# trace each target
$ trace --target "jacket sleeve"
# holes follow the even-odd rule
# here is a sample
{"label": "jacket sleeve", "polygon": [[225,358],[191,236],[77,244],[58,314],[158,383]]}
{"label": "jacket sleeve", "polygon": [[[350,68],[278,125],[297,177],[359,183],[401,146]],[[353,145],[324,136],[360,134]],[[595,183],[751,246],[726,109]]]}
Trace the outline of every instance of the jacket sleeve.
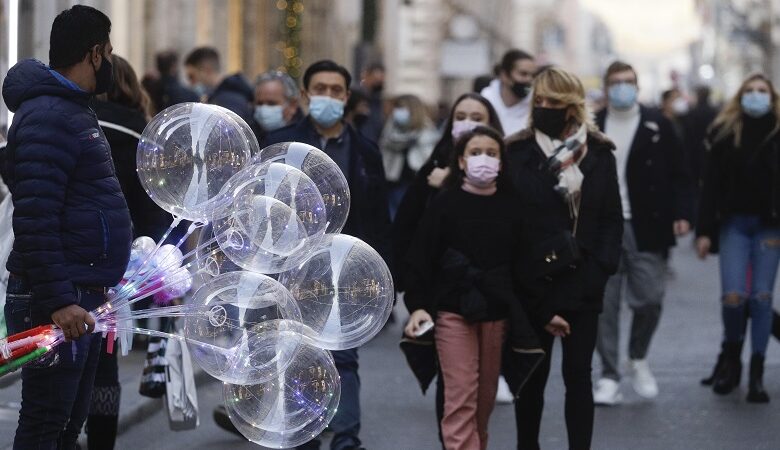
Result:
{"label": "jacket sleeve", "polygon": [[363,152],[366,172],[368,179],[368,191],[366,195],[366,208],[364,208],[362,220],[365,226],[364,228],[366,241],[384,258],[389,267],[393,267],[390,240],[390,222],[387,189],[384,170],[380,153],[374,145]]}
{"label": "jacket sleeve", "polygon": [[699,212],[697,222],[696,237],[708,237],[712,239],[716,237],[718,224],[717,211],[717,197],[719,181],[719,144],[712,145],[710,138],[708,138],[706,146],[707,150],[705,154],[703,171]]}
{"label": "jacket sleeve", "polygon": [[417,174],[404,195],[401,201],[391,228],[392,251],[393,265],[392,269],[397,291],[405,291],[404,276],[406,269],[406,262],[405,257],[409,249],[417,227],[425,211],[429,198],[433,192],[431,187],[427,185],[427,177],[431,170],[425,170],[427,166]]}
{"label": "jacket sleeve", "polygon": [[16,144],[13,157],[13,201],[14,205],[13,226],[15,237],[14,250],[20,254],[33,292],[33,301],[49,314],[65,306],[78,303],[73,284],[68,277],[61,238],[62,218],[69,176],[76,166],[79,155],[78,135],[68,124],[67,118],[50,111],[37,111],[29,114],[16,132]]}
{"label": "jacket sleeve", "polygon": [[690,173],[686,164],[685,154],[681,140],[668,119],[663,118],[660,122],[661,126],[661,148],[667,153],[666,159],[669,163],[670,179],[672,180],[675,198],[674,201],[674,220],[686,220],[691,223],[693,219],[694,200],[695,192]]}
{"label": "jacket sleeve", "polygon": [[407,269],[405,276],[406,287],[404,299],[407,309],[411,313],[418,309],[423,309],[433,316],[436,306],[434,301],[435,265],[442,253],[441,237],[443,222],[441,210],[436,203],[425,212],[412,240],[405,258]]}
{"label": "jacket sleeve", "polygon": [[603,153],[605,159],[603,178],[606,183],[599,216],[599,230],[596,240],[595,250],[593,256],[607,274],[613,274],[617,271],[621,250],[624,222],[617,174],[615,158],[611,151]]}

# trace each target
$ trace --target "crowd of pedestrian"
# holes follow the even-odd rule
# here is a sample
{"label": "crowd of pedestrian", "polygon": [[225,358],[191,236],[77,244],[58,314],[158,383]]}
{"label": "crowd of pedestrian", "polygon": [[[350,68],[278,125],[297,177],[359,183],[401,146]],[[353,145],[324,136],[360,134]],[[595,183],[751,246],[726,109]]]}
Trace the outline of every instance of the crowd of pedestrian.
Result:
{"label": "crowd of pedestrian", "polygon": [[[52,25],[49,64],[24,59],[8,71],[2,96],[15,115],[2,154],[0,172],[12,195],[15,241],[9,258],[5,318],[10,334],[54,322],[75,345],[61,345],[53,355],[22,369],[22,406],[13,448],[73,448],[86,421],[89,449],[114,448],[120,395],[116,354],[109,353],[89,314],[123,275],[134,236],[161,237],[171,220],[144,192],[135,173],[136,146],[147,121],[165,108],[184,102],[207,102],[232,110],[252,127],[261,146],[296,140],[324,150],[345,174],[353,199],[344,232],[366,241],[386,259],[409,315],[403,339],[434,345],[426,363],[436,375],[436,408],[441,444],[446,449],[487,449],[489,417],[497,400],[514,402],[518,449],[539,449],[539,436],[554,339],[561,341],[566,427],[570,449],[591,447],[595,406],[621,404],[620,309],[624,299],[632,313],[625,373],[637,395],[653,400],[661,390],[648,361],[652,339],[661,318],[670,251],[678,239],[695,229],[698,256],[719,251],[723,332],[721,351],[712,375],[701,381],[725,396],[740,384],[742,347],[749,328],[751,348],[747,402],[768,403],[770,394],[763,388],[764,357],[771,333],[780,335],[780,323],[771,306],[780,251],[780,97],[767,76],[751,75],[718,113],[705,86],[696,89],[694,102],[679,87],[663,92],[659,108],[639,104],[639,74],[628,62],[615,61],[604,71],[603,110],[591,111],[592,98],[576,75],[558,66],[538,67],[534,56],[516,48],[505,53],[493,76],[477,79],[474,92],[464,93],[439,117],[415,95],[385,95],[385,67],[378,62],[367,65],[358,80],[340,63],[325,59],[308,65],[300,83],[278,70],[259,74],[251,85],[244,74],[225,74],[218,51],[207,46],[192,50],[181,64],[175,51],[158,53],[155,71],[140,78],[125,58],[112,54],[110,18],[88,6],[75,6],[59,14]],[[330,427],[332,449],[361,449],[359,348],[332,352],[341,380],[341,402]],[[218,425],[236,433],[223,407],[212,412]],[[593,353],[601,359],[601,376],[592,384]],[[319,437],[300,448],[319,449]]]}

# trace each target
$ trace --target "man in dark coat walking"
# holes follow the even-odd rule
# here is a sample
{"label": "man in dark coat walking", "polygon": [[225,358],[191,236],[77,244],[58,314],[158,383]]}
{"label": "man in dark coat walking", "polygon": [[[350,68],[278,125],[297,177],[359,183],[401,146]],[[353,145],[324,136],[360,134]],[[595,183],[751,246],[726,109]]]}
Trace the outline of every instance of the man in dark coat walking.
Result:
{"label": "man in dark coat walking", "polygon": [[[376,249],[385,259],[389,253],[389,216],[384,173],[381,156],[376,145],[343,121],[343,107],[348,97],[351,77],[346,69],[332,61],[325,60],[312,64],[304,74],[302,97],[309,105],[309,115],[300,122],[270,133],[262,143],[260,148],[280,142],[295,141],[306,143],[322,150],[334,160],[347,178],[351,195],[351,207],[343,233],[360,238]],[[338,411],[330,425],[334,433],[330,448],[335,450],[359,448],[361,443],[358,437],[360,422],[358,359],[357,348],[341,351],[334,351],[333,356],[342,382],[341,399]],[[304,448],[319,448],[319,442],[315,440]]]}
{"label": "man in dark coat walking", "polygon": [[594,390],[595,404],[613,405],[622,401],[619,390],[618,349],[619,310],[622,297],[622,284],[627,283],[626,300],[633,312],[629,348],[629,369],[634,388],[641,397],[654,398],[658,393],[658,387],[646,359],[651,340],[659,321],[665,289],[668,251],[675,243],[675,237],[689,232],[692,213],[693,190],[685,167],[682,147],[671,123],[658,111],[640,106],[637,100],[637,74],[631,66],[622,62],[615,62],[606,70],[605,83],[609,105],[597,115],[597,125],[615,142],[615,153],[624,221],[623,246],[619,271],[609,279],[604,295],[604,310],[600,318],[597,348],[602,360],[603,373]]}
{"label": "man in dark coat walking", "polygon": [[222,76],[219,54],[216,49],[209,47],[200,47],[192,51],[185,60],[185,70],[187,78],[196,94],[200,97],[201,101],[223,107],[235,113],[248,123],[252,120],[253,115],[252,106],[254,93],[252,88],[242,75],[237,73],[229,76]]}
{"label": "man in dark coat walking", "polygon": [[96,323],[88,312],[105,302],[105,289],[119,282],[127,266],[131,242],[131,223],[128,209],[115,173],[108,143],[88,102],[93,95],[106,92],[112,83],[110,19],[94,8],[77,5],[57,16],[52,26],[48,67],[36,60],[24,60],[10,69],[3,85],[3,99],[15,115],[9,133],[2,175],[9,186],[14,204],[13,227],[15,239],[7,265],[9,276],[5,312],[9,335],[40,325],[54,323],[61,329],[67,342],[58,346],[47,356],[22,369],[22,401],[14,449],[74,449],[88,410],[101,342],[101,334],[90,334]]}

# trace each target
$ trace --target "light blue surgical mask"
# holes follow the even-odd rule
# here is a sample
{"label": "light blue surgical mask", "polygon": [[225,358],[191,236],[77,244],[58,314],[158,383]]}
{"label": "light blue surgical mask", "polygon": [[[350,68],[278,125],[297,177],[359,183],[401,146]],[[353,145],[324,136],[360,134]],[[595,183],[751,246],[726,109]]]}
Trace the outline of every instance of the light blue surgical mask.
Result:
{"label": "light blue surgical mask", "polygon": [[310,96],[309,112],[313,120],[322,127],[330,128],[343,118],[345,104],[343,101],[326,96]]}
{"label": "light blue surgical mask", "polygon": [[209,89],[208,88],[205,84],[201,83],[197,83],[192,86],[192,89],[198,97],[199,99],[208,94],[209,93]]}
{"label": "light blue surgical mask", "polygon": [[614,108],[620,110],[627,110],[634,106],[637,100],[637,93],[638,91],[637,86],[631,83],[624,82],[620,82],[609,87],[607,92],[610,105]]}
{"label": "light blue surgical mask", "polygon": [[749,116],[754,118],[758,118],[763,116],[769,112],[771,108],[771,98],[770,93],[754,91],[742,93],[741,100],[741,105],[744,112]]}
{"label": "light blue surgical mask", "polygon": [[393,120],[397,125],[401,127],[405,127],[409,125],[411,117],[411,113],[409,109],[404,107],[397,107],[399,108],[394,108],[393,113]]}
{"label": "light blue surgical mask", "polygon": [[286,125],[283,115],[283,111],[284,107],[281,105],[256,105],[254,113],[254,119],[265,131],[272,131],[278,129]]}

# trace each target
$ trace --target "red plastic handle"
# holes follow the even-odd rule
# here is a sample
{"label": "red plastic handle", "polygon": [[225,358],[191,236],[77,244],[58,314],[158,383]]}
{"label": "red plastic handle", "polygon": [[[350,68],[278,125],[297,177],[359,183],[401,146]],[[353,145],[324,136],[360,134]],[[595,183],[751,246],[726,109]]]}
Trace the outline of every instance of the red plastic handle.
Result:
{"label": "red plastic handle", "polygon": [[53,325],[49,324],[50,325],[41,325],[26,331],[15,334],[7,337],[7,342],[13,342],[22,339],[40,334],[53,329]]}

